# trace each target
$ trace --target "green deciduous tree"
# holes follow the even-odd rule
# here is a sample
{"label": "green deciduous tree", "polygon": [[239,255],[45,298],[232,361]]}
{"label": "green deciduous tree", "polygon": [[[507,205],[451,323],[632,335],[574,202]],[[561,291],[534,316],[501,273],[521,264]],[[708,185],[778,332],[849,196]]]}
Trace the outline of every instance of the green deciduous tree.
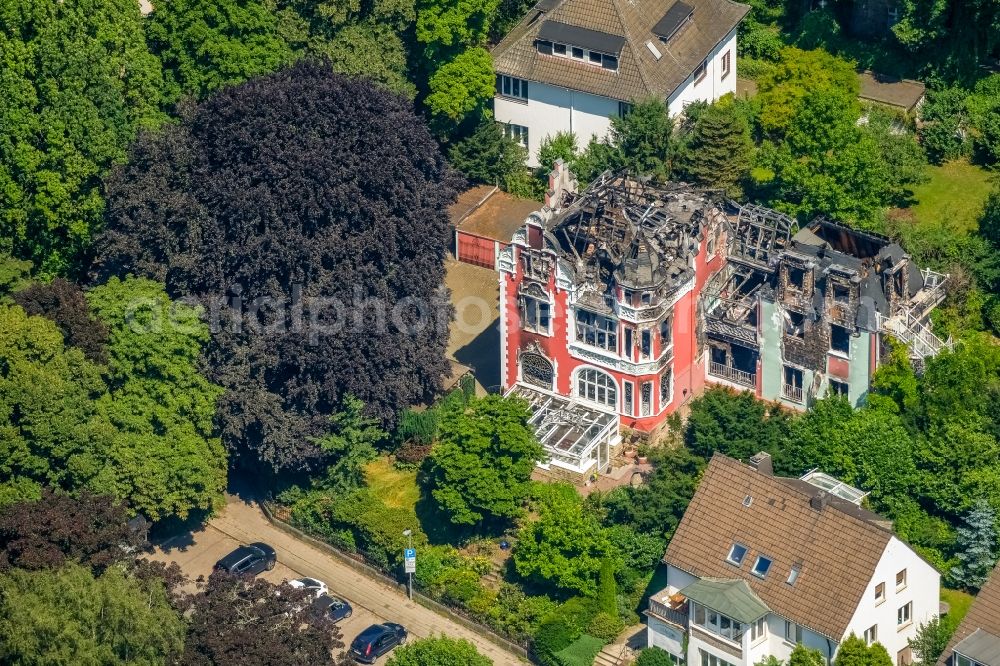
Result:
{"label": "green deciduous tree", "polygon": [[1000,554],[1000,542],[997,531],[997,511],[984,500],[980,500],[969,513],[963,526],[959,527],[957,535],[957,555],[959,563],[948,572],[951,580],[965,588],[977,590],[984,585]]}
{"label": "green deciduous tree", "polygon": [[466,47],[484,45],[490,26],[490,22],[499,4],[499,0],[418,0],[416,7],[416,16],[415,37],[423,47],[426,63],[439,63],[456,54]]}
{"label": "green deciduous tree", "polygon": [[407,78],[407,49],[399,33],[383,23],[367,21],[345,26],[332,37],[316,46],[314,52],[327,58],[334,71],[351,76],[363,76],[409,98],[413,98],[416,93],[415,85]]}
{"label": "green deciduous tree", "polygon": [[204,96],[224,86],[240,83],[252,77],[272,72],[293,60],[292,49],[279,32],[277,16],[268,5],[257,0],[228,0],[221,2],[210,0],[177,0],[157,4],[149,20],[147,31],[150,48],[162,61],[166,100],[175,101],[184,95]]}
{"label": "green deciduous tree", "polygon": [[473,644],[467,640],[450,638],[443,636],[422,639],[398,648],[388,660],[387,666],[491,666],[494,662],[478,652]]}
{"label": "green deciduous tree", "polygon": [[935,617],[925,623],[920,623],[917,629],[915,637],[908,640],[908,645],[913,652],[918,666],[934,666],[946,648],[955,628],[954,622],[947,618]]}
{"label": "green deciduous tree", "polygon": [[827,663],[822,654],[819,650],[807,648],[799,642],[791,653],[788,662],[788,666],[822,666]]}
{"label": "green deciduous tree", "polygon": [[179,654],[184,641],[185,623],[170,605],[163,582],[155,579],[140,580],[118,568],[110,568],[98,577],[79,565],[68,564],[60,570],[29,571],[14,569],[0,576],[0,661],[35,666],[55,666],[59,664],[115,664],[126,663],[152,666],[169,662]]}
{"label": "green deciduous tree", "polygon": [[787,435],[789,417],[783,410],[755,399],[752,394],[724,388],[711,388],[693,402],[685,431],[685,442],[692,453],[706,459],[717,451],[739,459],[746,459],[760,451],[777,452]]}
{"label": "green deciduous tree", "polygon": [[540,499],[538,509],[539,519],[526,525],[520,530],[513,558],[516,570],[520,575],[563,590],[579,592],[589,596],[596,595],[596,579],[603,560],[609,553],[609,542],[606,534],[593,514],[585,510],[578,494],[571,485],[553,484],[539,489]]}
{"label": "green deciduous tree", "polygon": [[199,310],[183,303],[171,303],[162,285],[146,279],[130,278],[124,281],[114,278],[88,293],[89,304],[110,329],[108,384],[111,392],[99,403],[99,412],[115,430],[102,454],[104,469],[95,469],[91,485],[101,492],[129,499],[134,508],[152,517],[185,516],[193,509],[210,510],[220,505],[226,482],[226,454],[214,426],[216,402],[223,391],[199,374],[197,362],[209,335],[208,326],[200,320]]}
{"label": "green deciduous tree", "polygon": [[431,494],[453,523],[468,526],[483,524],[489,526],[503,523],[519,516],[530,489],[530,477],[536,462],[544,458],[544,452],[527,423],[529,412],[524,401],[491,396],[479,399],[473,399],[466,408],[445,413],[440,425],[439,439],[430,456],[426,482]]}
{"label": "green deciduous tree", "polygon": [[674,661],[670,654],[661,648],[653,646],[641,650],[635,662],[636,666],[674,666]]}
{"label": "green deciduous tree", "polygon": [[876,643],[869,646],[865,641],[852,633],[852,634],[839,645],[836,657],[834,661],[834,666],[892,666],[892,661],[882,644]]}
{"label": "green deciduous tree", "polygon": [[424,101],[430,115],[432,126],[438,134],[444,135],[451,131],[471,113],[481,108],[487,100],[492,99],[495,83],[491,57],[488,51],[480,47],[473,47],[462,52],[436,69],[429,79],[429,93]]}
{"label": "green deciduous tree", "polygon": [[104,208],[100,185],[103,174],[113,161],[120,160],[138,128],[159,123],[161,76],[158,61],[148,52],[137,4],[128,0],[83,0],[79,2],[35,2],[31,0],[11,0],[0,7],[0,65],[5,73],[0,86],[0,123],[5,137],[0,143],[0,192],[4,192],[0,220],[0,250],[31,261],[41,274],[80,274],[92,237],[99,229]]}

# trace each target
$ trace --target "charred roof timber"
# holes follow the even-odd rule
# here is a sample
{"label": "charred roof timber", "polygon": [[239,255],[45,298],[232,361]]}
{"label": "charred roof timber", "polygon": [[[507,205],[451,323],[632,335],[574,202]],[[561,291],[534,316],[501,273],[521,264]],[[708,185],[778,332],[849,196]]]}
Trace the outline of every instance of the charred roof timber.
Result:
{"label": "charred roof timber", "polygon": [[656,186],[631,178],[627,174],[606,172],[584,192],[567,201],[558,214],[549,221],[547,229],[557,246],[556,251],[573,264],[578,278],[603,286],[602,291],[614,284],[631,289],[659,290],[663,296],[683,285],[693,277],[693,258],[698,248],[698,236],[703,223],[723,218],[723,213],[707,195],[682,184]]}

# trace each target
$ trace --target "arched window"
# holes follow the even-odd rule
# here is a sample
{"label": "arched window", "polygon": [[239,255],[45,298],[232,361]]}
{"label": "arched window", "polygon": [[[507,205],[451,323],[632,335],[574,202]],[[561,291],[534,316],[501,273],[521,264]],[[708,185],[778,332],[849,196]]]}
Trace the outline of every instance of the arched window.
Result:
{"label": "arched window", "polygon": [[522,378],[525,382],[550,390],[552,389],[553,377],[553,366],[547,359],[539,354],[533,353],[522,353],[520,357]]}
{"label": "arched window", "polygon": [[588,368],[579,371],[577,375],[577,396],[595,402],[617,408],[617,389],[614,379],[605,373],[595,369]]}

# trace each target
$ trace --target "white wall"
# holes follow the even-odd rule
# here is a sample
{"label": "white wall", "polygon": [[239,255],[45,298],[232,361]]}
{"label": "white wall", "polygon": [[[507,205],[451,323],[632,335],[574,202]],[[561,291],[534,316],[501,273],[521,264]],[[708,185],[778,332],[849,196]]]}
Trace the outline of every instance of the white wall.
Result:
{"label": "white wall", "polygon": [[[667,100],[670,114],[673,117],[682,113],[686,105],[694,101],[713,101],[729,93],[735,93],[737,76],[736,67],[736,28],[712,51],[708,59],[706,75],[702,81],[696,84],[692,73],[684,83],[679,86]],[[730,54],[730,71],[726,77],[722,78],[722,59],[727,50]]]}
{"label": "white wall", "polygon": [[[852,632],[861,638],[871,625],[878,625],[877,640],[884,645],[895,663],[898,652],[907,647],[907,641],[915,636],[919,624],[928,621],[938,615],[940,595],[940,574],[897,538],[892,537],[885,550],[847,631],[847,636]],[[912,602],[911,622],[901,627],[897,627],[897,610],[908,602]],[[897,572],[907,569],[907,584],[897,591],[895,583]],[[875,590],[878,583],[885,583],[885,600],[876,605]]]}
{"label": "white wall", "polygon": [[527,102],[496,96],[494,102],[494,111],[496,120],[503,123],[510,123],[528,127],[529,153],[528,166],[538,166],[537,155],[539,147],[544,139],[561,131],[571,131],[576,135],[578,147],[584,148],[593,135],[603,139],[610,127],[610,116],[618,114],[619,106],[616,100],[536,82],[529,80]]}

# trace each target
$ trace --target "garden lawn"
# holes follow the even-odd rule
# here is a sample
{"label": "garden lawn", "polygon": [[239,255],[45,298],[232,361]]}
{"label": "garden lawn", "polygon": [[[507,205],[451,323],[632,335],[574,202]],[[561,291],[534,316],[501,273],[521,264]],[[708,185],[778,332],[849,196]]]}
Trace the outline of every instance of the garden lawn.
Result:
{"label": "garden lawn", "polygon": [[414,512],[420,495],[416,480],[417,471],[402,471],[395,468],[388,457],[383,456],[365,466],[365,475],[366,483],[373,495],[381,500],[387,507],[406,509]]}
{"label": "garden lawn", "polygon": [[982,168],[975,166],[964,160],[958,160],[938,166],[932,166],[928,168],[929,181],[913,187],[915,204],[910,208],[918,225],[937,225],[942,219],[947,222],[947,228],[962,233],[974,233],[978,228],[978,219],[985,201],[991,189],[990,174]]}
{"label": "garden lawn", "polygon": [[600,639],[583,633],[578,639],[562,650],[555,655],[561,664],[565,666],[592,666],[597,655],[606,643]]}
{"label": "garden lawn", "polygon": [[950,605],[948,616],[949,620],[956,628],[968,611],[974,599],[973,596],[963,591],[941,588],[941,599]]}

